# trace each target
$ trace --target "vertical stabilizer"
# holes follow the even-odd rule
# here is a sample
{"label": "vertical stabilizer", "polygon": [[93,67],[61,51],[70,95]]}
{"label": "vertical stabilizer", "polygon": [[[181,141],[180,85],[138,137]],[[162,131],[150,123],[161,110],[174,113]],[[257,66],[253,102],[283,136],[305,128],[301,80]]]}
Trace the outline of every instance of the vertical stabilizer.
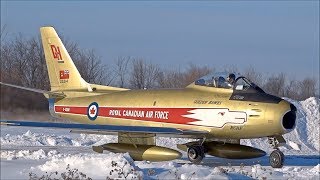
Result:
{"label": "vertical stabilizer", "polygon": [[58,35],[53,27],[41,27],[40,29],[42,42],[48,71],[50,82],[51,87],[51,91],[58,91],[70,89],[88,89],[89,91],[90,86],[83,80],[80,74],[66,49]]}

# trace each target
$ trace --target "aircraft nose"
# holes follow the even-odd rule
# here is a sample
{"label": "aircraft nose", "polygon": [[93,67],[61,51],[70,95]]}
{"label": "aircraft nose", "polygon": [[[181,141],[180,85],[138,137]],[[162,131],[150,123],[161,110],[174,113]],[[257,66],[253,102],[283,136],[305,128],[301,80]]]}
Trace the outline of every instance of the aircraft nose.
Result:
{"label": "aircraft nose", "polygon": [[282,121],[282,125],[284,129],[288,132],[294,129],[296,124],[296,113],[297,109],[294,105],[290,103],[290,108],[291,110],[289,111],[283,116]]}

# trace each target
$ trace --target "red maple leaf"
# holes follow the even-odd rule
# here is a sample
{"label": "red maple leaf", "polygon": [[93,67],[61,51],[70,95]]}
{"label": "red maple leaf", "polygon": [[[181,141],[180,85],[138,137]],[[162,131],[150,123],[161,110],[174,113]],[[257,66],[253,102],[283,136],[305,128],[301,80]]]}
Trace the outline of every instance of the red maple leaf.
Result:
{"label": "red maple leaf", "polygon": [[95,110],[93,106],[90,110],[90,114],[95,114]]}

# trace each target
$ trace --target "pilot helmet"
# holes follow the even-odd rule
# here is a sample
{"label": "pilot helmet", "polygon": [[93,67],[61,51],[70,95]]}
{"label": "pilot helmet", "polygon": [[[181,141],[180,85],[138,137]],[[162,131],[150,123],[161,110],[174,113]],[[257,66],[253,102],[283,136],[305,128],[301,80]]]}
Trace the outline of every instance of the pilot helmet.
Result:
{"label": "pilot helmet", "polygon": [[231,73],[228,75],[228,76],[227,80],[231,80],[229,79],[235,80],[235,74]]}

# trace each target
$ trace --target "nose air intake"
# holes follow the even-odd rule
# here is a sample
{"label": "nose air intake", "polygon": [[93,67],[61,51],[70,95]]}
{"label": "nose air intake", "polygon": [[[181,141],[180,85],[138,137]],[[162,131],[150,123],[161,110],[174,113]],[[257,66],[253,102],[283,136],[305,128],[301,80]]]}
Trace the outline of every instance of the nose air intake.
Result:
{"label": "nose air intake", "polygon": [[290,130],[294,128],[295,127],[296,119],[296,114],[297,108],[292,104],[290,104],[291,111],[288,112],[284,115],[282,123],[284,128]]}

